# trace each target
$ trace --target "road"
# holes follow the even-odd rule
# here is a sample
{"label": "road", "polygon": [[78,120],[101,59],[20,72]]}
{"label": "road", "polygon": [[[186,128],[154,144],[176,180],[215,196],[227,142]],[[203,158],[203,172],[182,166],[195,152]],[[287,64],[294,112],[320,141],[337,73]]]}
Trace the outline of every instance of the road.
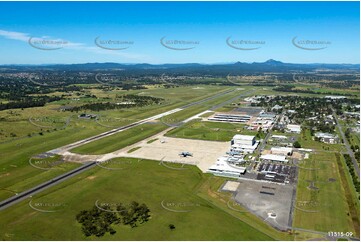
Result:
{"label": "road", "polygon": [[[145,123],[152,120],[158,119],[162,117],[185,109],[192,106],[205,102],[212,100],[220,96],[225,95],[234,91],[233,89],[232,89],[201,100],[183,106],[142,120],[102,133],[76,142],[47,152],[48,153],[59,153],[60,151],[69,150],[81,145],[112,135],[125,130]],[[91,168],[96,165],[96,161],[91,161],[77,168],[59,176],[25,191],[18,194],[0,202],[0,211],[15,204],[27,198],[48,188],[66,180],[78,174]]]}
{"label": "road", "polygon": [[333,113],[333,116],[336,122],[336,126],[338,127],[340,133],[344,144],[346,148],[347,152],[350,156],[354,166],[354,168],[359,178],[360,174],[360,171],[357,160],[355,158],[354,154],[346,137],[343,131],[336,114],[334,109],[332,109]]}
{"label": "road", "polygon": [[257,148],[256,151],[256,155],[259,155],[265,147],[267,143],[267,141],[272,134],[272,131],[275,124],[280,120],[281,116],[277,115],[274,122],[270,127],[268,130],[268,131],[265,137],[261,143]]}

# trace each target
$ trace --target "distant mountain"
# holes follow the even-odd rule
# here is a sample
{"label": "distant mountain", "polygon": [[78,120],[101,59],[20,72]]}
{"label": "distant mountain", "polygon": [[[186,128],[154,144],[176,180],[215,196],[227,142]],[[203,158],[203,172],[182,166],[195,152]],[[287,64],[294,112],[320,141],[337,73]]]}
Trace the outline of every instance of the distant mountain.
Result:
{"label": "distant mountain", "polygon": [[224,64],[203,64],[195,63],[173,64],[157,64],[159,65],[145,63],[133,64],[111,63],[95,63],[73,64],[40,65],[6,65],[0,66],[0,70],[32,70],[75,71],[122,71],[134,73],[140,73],[138,72],[153,74],[157,74],[161,72],[167,73],[188,74],[186,73],[204,75],[208,74],[217,75],[226,75],[230,73],[236,74],[240,74],[272,72],[290,73],[291,72],[302,72],[317,71],[321,70],[325,71],[329,70],[331,71],[342,70],[355,72],[359,72],[360,66],[359,64],[325,64],[319,63],[307,64],[285,63],[274,59],[270,59],[264,62],[256,62],[250,63],[240,62]]}

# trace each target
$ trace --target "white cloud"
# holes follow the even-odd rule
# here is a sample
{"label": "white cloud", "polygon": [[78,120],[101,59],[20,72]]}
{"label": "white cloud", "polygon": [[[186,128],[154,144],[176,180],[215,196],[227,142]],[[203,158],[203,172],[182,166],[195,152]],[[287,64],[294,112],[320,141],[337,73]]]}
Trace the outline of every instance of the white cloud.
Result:
{"label": "white cloud", "polygon": [[19,32],[14,32],[2,30],[0,30],[0,36],[2,36],[8,39],[18,40],[26,42],[29,40],[30,36],[28,34]]}
{"label": "white cloud", "polygon": [[59,38],[53,38],[49,36],[34,37],[27,33],[8,31],[0,29],[0,36],[4,37],[8,39],[16,40],[25,42],[29,42],[29,40],[34,41],[40,41],[44,40],[65,43],[62,45],[62,49],[67,50],[83,51],[90,52],[95,54],[113,56],[117,56],[133,60],[144,61],[145,59],[149,59],[149,57],[144,55],[132,53],[113,50],[107,50],[99,48],[100,47],[86,45],[85,43],[79,43],[73,42]]}

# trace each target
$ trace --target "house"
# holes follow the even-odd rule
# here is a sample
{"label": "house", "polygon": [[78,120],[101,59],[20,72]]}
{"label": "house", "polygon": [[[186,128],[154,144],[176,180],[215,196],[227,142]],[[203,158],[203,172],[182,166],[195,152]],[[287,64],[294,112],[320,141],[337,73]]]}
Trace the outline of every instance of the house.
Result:
{"label": "house", "polygon": [[337,136],[329,133],[316,132],[318,133],[315,133],[315,135],[316,139],[317,139],[322,142],[330,144],[334,144],[338,143],[339,139]]}

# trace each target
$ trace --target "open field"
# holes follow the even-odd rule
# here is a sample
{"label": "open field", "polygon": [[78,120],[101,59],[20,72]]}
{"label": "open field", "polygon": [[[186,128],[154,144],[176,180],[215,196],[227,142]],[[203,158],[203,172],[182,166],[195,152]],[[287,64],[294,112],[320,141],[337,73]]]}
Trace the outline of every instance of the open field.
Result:
{"label": "open field", "polygon": [[104,127],[96,126],[93,127],[76,124],[71,128],[57,131],[57,132],[46,133],[42,136],[36,136],[15,141],[4,143],[0,145],[1,162],[0,165],[0,186],[3,190],[0,191],[0,198],[6,198],[13,195],[5,190],[11,187],[21,187],[22,188],[15,191],[20,192],[27,188],[32,187],[48,180],[60,174],[59,172],[63,173],[75,167],[64,165],[64,170],[49,170],[47,171],[34,168],[29,163],[29,159],[33,156],[47,151],[67,144],[105,131]]}
{"label": "open field", "polygon": [[[116,225],[112,227],[118,232],[114,235],[106,234],[101,240],[271,240],[272,238],[245,223],[208,201],[197,196],[194,189],[205,180],[204,176],[196,167],[192,166],[185,170],[174,170],[161,166],[156,161],[127,159],[117,160],[117,162],[123,161],[122,170],[108,170],[97,167],[88,171],[33,197],[32,203],[43,204],[64,204],[59,212],[47,213],[36,211],[29,207],[29,199],[14,206],[14,208],[1,211],[0,232],[2,240],[55,240],[61,238],[65,240],[98,240],[99,238],[93,237],[87,238],[82,234],[80,226],[75,219],[75,215],[82,210],[91,208],[97,200],[105,202],[120,202],[127,203],[133,200],[147,205],[151,212],[151,219],[147,223],[132,229],[123,225]],[[176,229],[172,230],[168,228],[168,224],[174,224]],[[185,208],[189,212],[173,212],[184,210]]]}
{"label": "open field", "polygon": [[295,207],[294,221],[293,226],[295,227],[327,232],[330,231],[334,231],[355,232],[347,202],[343,183],[339,172],[335,154],[330,152],[319,152],[316,154],[312,154],[309,159],[306,159],[299,164],[299,171],[297,191],[297,197]]}
{"label": "open field", "polygon": [[[29,165],[29,159],[33,156],[65,145],[82,139],[96,135],[116,127],[175,108],[190,102],[211,96],[226,89],[226,87],[210,87],[202,89],[198,89],[191,92],[192,87],[172,88],[172,90],[175,94],[169,97],[174,99],[172,103],[164,106],[160,106],[156,105],[149,107],[108,111],[101,112],[100,119],[98,123],[94,120],[79,119],[75,113],[69,112],[61,112],[56,110],[60,104],[50,104],[40,108],[29,108],[22,110],[18,109],[1,111],[0,116],[4,118],[0,121],[2,133],[16,133],[16,137],[5,137],[6,142],[0,144],[0,154],[1,158],[0,167],[0,197],[4,199],[24,190],[25,189],[37,185],[58,175],[72,168],[72,166],[64,165],[63,169],[47,171],[34,168]],[[167,89],[162,88],[163,89],[151,91],[166,95]],[[71,118],[68,124],[62,128],[63,124],[71,115]],[[109,122],[109,119],[121,118],[115,121]],[[47,127],[48,125],[55,127],[57,130]],[[31,117],[33,122],[28,122]],[[31,132],[31,137],[26,135]],[[179,99],[183,99],[182,103]]]}
{"label": "open field", "polygon": [[134,94],[147,95],[159,98],[165,98],[163,105],[154,105],[139,107],[135,107],[127,109],[96,111],[84,111],[84,113],[90,113],[98,115],[100,121],[88,120],[83,120],[94,126],[98,125],[107,128],[112,128],[122,126],[145,118],[160,113],[170,110],[183,105],[212,96],[229,88],[230,87],[223,87],[207,86],[206,88],[200,89],[194,89],[191,87],[184,87],[172,88],[172,95],[168,95],[170,89],[161,88],[139,91],[125,91],[119,90],[111,92],[106,92],[103,90],[94,89],[94,92],[102,98],[110,98],[108,99],[81,98],[79,100],[75,97],[50,103],[42,107],[37,107],[22,109],[12,109],[0,111],[0,142],[16,139],[39,135],[39,133],[52,132],[56,132],[61,129],[68,128],[71,123],[75,122],[79,122],[78,117],[79,113],[68,111],[60,111],[61,106],[78,106],[96,101],[111,102],[116,102],[115,95],[128,94]]}

